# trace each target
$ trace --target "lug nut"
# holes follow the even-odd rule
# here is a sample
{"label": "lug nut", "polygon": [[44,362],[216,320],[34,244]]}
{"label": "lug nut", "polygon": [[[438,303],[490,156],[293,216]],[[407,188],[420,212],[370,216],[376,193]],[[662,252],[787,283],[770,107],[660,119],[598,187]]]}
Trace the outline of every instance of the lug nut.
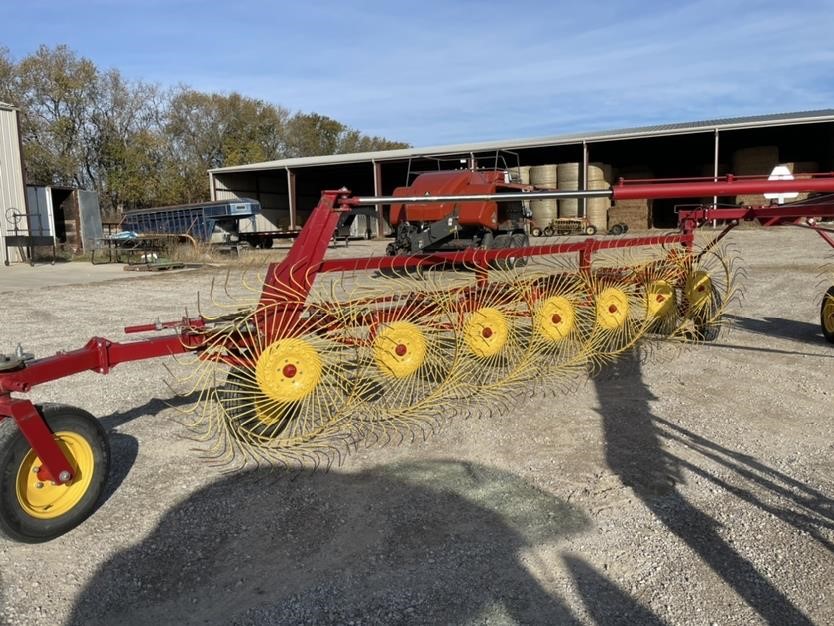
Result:
{"label": "lug nut", "polygon": [[71,476],[70,472],[69,472],[65,470],[65,471],[60,472],[58,477],[60,482],[66,482],[70,480]]}

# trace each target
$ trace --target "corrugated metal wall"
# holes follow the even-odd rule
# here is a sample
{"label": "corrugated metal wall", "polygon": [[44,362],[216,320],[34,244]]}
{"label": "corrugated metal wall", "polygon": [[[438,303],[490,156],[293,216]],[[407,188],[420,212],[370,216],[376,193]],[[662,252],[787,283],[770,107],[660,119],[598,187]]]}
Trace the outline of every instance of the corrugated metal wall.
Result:
{"label": "corrugated metal wall", "polygon": [[[11,209],[15,209],[20,213],[26,213],[26,206],[17,118],[17,111],[7,105],[0,103],[0,259],[6,261],[8,251],[8,259],[13,262],[20,260],[16,249],[5,250],[5,237],[14,227],[7,219]],[[23,217],[18,225],[18,229],[26,233],[27,223]]]}

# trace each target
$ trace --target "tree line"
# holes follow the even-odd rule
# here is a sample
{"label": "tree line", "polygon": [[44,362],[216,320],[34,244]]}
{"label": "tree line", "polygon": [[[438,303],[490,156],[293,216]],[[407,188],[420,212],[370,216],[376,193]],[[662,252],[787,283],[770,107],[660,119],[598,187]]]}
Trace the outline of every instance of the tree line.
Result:
{"label": "tree line", "polygon": [[222,94],[201,92],[184,85],[165,89],[159,85],[126,78],[116,69],[103,69],[63,45],[52,48],[43,45],[35,53],[15,61],[7,50],[0,47],[0,100],[18,107],[21,113],[20,130],[28,184],[73,186],[98,191],[103,212],[111,215],[125,209],[196,202],[209,198],[207,169],[276,159],[401,148],[409,144],[363,134],[331,118],[314,113],[294,112],[275,104],[236,93]]}

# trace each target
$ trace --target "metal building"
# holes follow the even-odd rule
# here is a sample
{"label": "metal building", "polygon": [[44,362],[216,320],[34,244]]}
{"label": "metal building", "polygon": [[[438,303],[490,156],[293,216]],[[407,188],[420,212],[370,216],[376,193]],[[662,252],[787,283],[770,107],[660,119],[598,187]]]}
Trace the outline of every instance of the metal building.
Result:
{"label": "metal building", "polygon": [[[579,163],[586,181],[589,162],[601,162],[610,165],[615,177],[709,177],[731,173],[770,173],[766,171],[732,172],[740,154],[767,146],[780,162],[812,163],[821,171],[834,171],[834,108],[816,111],[787,113],[525,139],[280,160],[211,170],[209,174],[212,200],[252,197],[263,206],[256,228],[261,231],[287,232],[299,229],[319,198],[320,190],[345,187],[360,195],[390,195],[394,188],[405,184],[413,171],[443,168],[456,168],[473,161],[484,168],[493,164],[512,166],[515,159],[521,166],[568,162]],[[649,226],[665,228],[675,226],[675,199],[655,202],[649,209]],[[384,207],[378,207],[378,218],[371,228],[374,234],[385,234],[386,227]]]}
{"label": "metal building", "polygon": [[0,259],[7,264],[19,260],[17,249],[13,247],[7,249],[6,237],[14,234],[16,228],[18,234],[28,234],[26,199],[23,176],[23,167],[19,134],[19,125],[18,110],[13,106],[0,102]]}

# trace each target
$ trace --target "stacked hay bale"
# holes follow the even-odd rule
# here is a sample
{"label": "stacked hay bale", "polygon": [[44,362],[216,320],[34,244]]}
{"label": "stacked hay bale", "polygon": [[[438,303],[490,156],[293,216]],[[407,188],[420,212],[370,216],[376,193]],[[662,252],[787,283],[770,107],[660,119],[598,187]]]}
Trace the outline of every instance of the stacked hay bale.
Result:
{"label": "stacked hay bale", "polygon": [[[579,175],[581,164],[576,162],[569,163],[560,163],[558,169],[558,188],[562,191],[571,191],[579,189]],[[559,216],[565,218],[569,217],[574,218],[578,216],[579,200],[574,198],[559,199]]]}
{"label": "stacked hay bale", "polygon": [[512,182],[524,184],[530,184],[530,174],[531,166],[517,166],[519,167],[510,168],[509,170]]}
{"label": "stacked hay bale", "polygon": [[[590,198],[586,200],[586,216],[591,224],[596,227],[598,232],[606,232],[608,228],[609,209],[611,205],[611,199],[607,197],[603,198]],[[611,165],[599,163],[590,163],[588,169],[588,180],[586,188],[590,190],[606,190],[610,188],[612,175]]]}
{"label": "stacked hay bale", "polygon": [[[647,199],[636,199],[632,200],[619,200],[613,203],[609,210],[609,224],[615,224],[622,223],[627,225],[629,230],[645,230],[651,227],[650,217],[651,219],[652,201]],[[643,167],[628,167],[618,169],[616,178],[623,178],[629,180],[649,179],[654,178],[653,171]]]}
{"label": "stacked hay bale", "polygon": [[[530,207],[532,211],[534,224],[542,229],[548,226],[552,220],[558,217],[558,201],[555,199],[541,199],[530,201]],[[556,189],[558,181],[558,167],[555,163],[530,167],[529,170],[529,183],[538,187],[548,189]]]}
{"label": "stacked hay bale", "polygon": [[[599,231],[603,232],[607,230],[610,198],[590,198],[586,200],[587,218]],[[611,180],[611,166],[603,163],[589,163],[586,189],[593,190],[609,189]],[[577,162],[559,164],[558,173],[558,189],[563,190],[578,190],[582,164]],[[576,218],[579,214],[580,200],[575,198],[559,200],[559,217]]]}
{"label": "stacked hay bale", "polygon": [[[760,175],[765,176],[769,175],[775,166],[780,165],[787,167],[792,174],[814,173],[818,171],[818,164],[812,161],[780,163],[778,150],[778,146],[760,146],[737,150],[733,155],[732,174],[739,176]],[[771,202],[761,194],[747,194],[736,196],[735,200],[737,204],[748,205],[766,205]],[[794,199],[788,201],[796,201],[803,200],[808,197],[808,193],[801,193]]]}

